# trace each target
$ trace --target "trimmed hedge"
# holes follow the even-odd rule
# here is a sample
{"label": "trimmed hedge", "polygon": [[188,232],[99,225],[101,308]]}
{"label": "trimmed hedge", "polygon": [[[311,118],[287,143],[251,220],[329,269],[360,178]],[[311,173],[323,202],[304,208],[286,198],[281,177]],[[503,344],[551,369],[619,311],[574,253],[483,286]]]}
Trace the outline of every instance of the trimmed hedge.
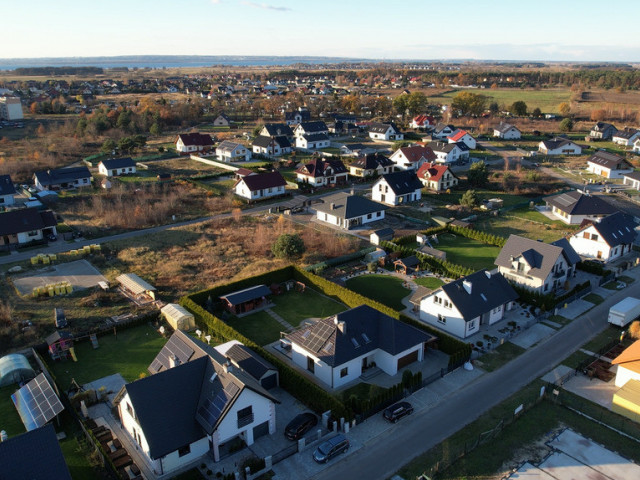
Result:
{"label": "trimmed hedge", "polygon": [[577,285],[571,290],[563,295],[557,296],[553,294],[543,294],[538,292],[534,292],[512,282],[511,285],[518,294],[522,302],[541,308],[544,311],[549,311],[565,300],[578,293],[584,290],[590,286],[590,281],[585,282]]}
{"label": "trimmed hedge", "polygon": [[598,262],[586,261],[582,261],[576,264],[577,269],[584,271],[588,273],[598,275],[604,277],[612,273],[612,271],[605,268],[602,264]]}
{"label": "trimmed hedge", "polygon": [[496,235],[487,233],[482,231],[464,227],[457,226],[453,226],[449,224],[446,231],[487,244],[502,247],[504,246],[507,240],[506,238]]}

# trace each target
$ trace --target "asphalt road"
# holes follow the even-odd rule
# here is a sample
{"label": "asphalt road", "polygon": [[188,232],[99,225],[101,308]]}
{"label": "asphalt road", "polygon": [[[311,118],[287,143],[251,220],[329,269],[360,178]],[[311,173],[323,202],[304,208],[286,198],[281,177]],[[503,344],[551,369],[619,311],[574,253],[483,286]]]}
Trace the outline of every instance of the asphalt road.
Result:
{"label": "asphalt road", "polygon": [[[373,438],[357,451],[311,478],[318,480],[362,478],[370,480],[388,478],[418,455],[428,450],[476,419],[482,414],[551,369],[587,341],[606,328],[608,308],[625,297],[640,293],[640,282],[636,282],[622,291],[614,292],[602,303],[561,329],[555,334],[496,371],[483,375],[475,381],[446,398],[434,407],[415,413],[407,422],[401,422],[383,435]],[[639,278],[640,272],[633,271],[634,277]]]}

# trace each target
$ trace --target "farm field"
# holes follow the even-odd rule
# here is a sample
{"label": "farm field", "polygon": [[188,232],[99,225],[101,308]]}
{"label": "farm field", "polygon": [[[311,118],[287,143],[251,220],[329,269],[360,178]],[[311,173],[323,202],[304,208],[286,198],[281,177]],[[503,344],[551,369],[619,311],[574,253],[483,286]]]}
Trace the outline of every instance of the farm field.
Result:
{"label": "farm field", "polygon": [[571,91],[567,88],[553,89],[528,90],[518,89],[464,89],[451,91],[437,96],[429,96],[429,101],[446,104],[450,104],[454,96],[463,91],[470,91],[474,93],[479,93],[488,97],[490,102],[494,101],[508,106],[517,101],[525,101],[529,110],[540,108],[542,112],[549,113],[559,113],[558,107],[561,103],[570,101],[571,97]]}
{"label": "farm field", "polygon": [[403,282],[400,278],[388,275],[363,275],[352,278],[346,281],[346,287],[362,295],[375,300],[395,310],[400,311],[406,309],[401,300],[412,292],[403,286]]}

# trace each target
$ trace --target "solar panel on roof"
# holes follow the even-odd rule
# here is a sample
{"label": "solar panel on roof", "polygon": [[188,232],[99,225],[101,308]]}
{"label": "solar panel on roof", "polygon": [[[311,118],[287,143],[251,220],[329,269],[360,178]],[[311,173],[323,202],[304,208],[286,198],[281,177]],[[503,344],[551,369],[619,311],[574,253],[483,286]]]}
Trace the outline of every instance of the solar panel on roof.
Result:
{"label": "solar panel on roof", "polygon": [[168,369],[170,366],[169,357],[174,356],[178,364],[182,364],[187,363],[194,353],[194,350],[183,341],[174,335],[168,341],[158,354],[150,366],[150,370],[154,373],[161,371],[162,367]]}
{"label": "solar panel on roof", "polygon": [[202,405],[198,411],[198,413],[207,424],[212,428],[216,423],[229,402],[236,394],[239,390],[239,387],[233,383],[229,383],[228,385],[218,392],[213,399],[209,398],[205,399]]}
{"label": "solar panel on roof", "polygon": [[318,323],[315,331],[311,332],[310,338],[307,346],[311,351],[317,352],[326,342],[333,332],[334,326],[324,323]]}
{"label": "solar panel on roof", "polygon": [[65,409],[43,373],[36,377],[18,390],[11,397],[16,408],[24,424],[28,431],[38,428],[44,425]]}

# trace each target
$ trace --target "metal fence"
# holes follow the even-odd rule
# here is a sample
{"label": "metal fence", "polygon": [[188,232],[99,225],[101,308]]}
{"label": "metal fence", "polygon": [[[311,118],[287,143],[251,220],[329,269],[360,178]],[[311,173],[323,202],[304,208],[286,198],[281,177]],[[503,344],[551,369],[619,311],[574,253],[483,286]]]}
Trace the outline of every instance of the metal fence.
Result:
{"label": "metal fence", "polygon": [[277,452],[272,455],[272,464],[276,464],[292,456],[298,452],[298,446],[297,442],[292,444]]}

